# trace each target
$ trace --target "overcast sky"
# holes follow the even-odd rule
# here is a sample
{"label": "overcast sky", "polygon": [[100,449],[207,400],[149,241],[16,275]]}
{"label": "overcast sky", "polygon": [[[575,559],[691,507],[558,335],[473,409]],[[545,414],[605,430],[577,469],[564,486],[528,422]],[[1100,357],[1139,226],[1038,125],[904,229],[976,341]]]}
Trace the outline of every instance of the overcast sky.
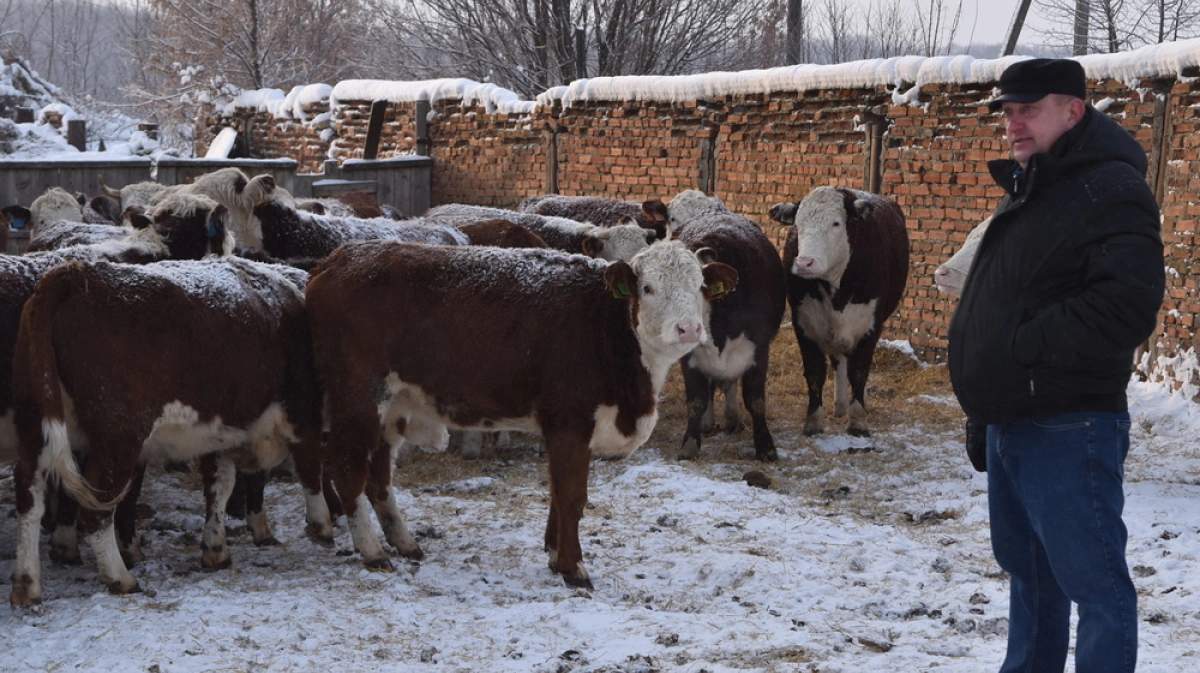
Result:
{"label": "overcast sky", "polygon": [[[1018,4],[1018,0],[963,0],[963,17],[960,24],[959,41],[965,43],[969,41],[975,44],[1003,43]],[[1028,46],[1040,46],[1041,39],[1035,29],[1046,25],[1038,15],[1038,9],[1035,2],[1027,16],[1027,20],[1017,47]]]}

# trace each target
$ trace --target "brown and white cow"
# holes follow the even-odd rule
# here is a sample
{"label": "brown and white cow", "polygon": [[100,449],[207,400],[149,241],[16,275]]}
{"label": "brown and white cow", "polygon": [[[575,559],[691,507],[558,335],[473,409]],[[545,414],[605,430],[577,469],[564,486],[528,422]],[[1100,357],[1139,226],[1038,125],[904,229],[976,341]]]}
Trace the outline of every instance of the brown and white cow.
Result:
{"label": "brown and white cow", "polygon": [[909,263],[909,245],[904,215],[895,203],[878,195],[845,188],[817,187],[800,202],[775,204],[771,209],[771,217],[791,226],[782,261],[788,275],[788,297],[792,312],[792,322],[800,349],[810,402],[803,430],[808,436],[824,432],[822,389],[827,376],[827,357],[836,370],[834,416],[849,415],[848,433],[859,437],[871,434],[866,421],[865,391],[873,356],[886,319],[896,310],[906,286]]}
{"label": "brown and white cow", "polygon": [[443,222],[460,227],[466,224],[491,219],[505,219],[520,225],[539,237],[550,247],[562,251],[613,261],[627,261],[660,238],[653,228],[644,228],[629,219],[605,226],[558,217],[524,213],[496,208],[463,204],[445,204],[430,209],[423,216],[430,221]]}
{"label": "brown and white cow", "polygon": [[[17,607],[41,601],[38,532],[44,490],[48,480],[58,481],[81,506],[80,525],[95,553],[100,577],[112,593],[132,593],[140,588],[122,560],[113,530],[112,509],[131,485],[138,463],[201,458],[206,480],[206,521],[202,541],[202,564],[208,568],[228,567],[231,558],[225,541],[224,510],[237,466],[256,471],[276,466],[290,454],[308,494],[310,521],[328,522],[320,484],[321,397],[313,370],[309,331],[301,289],[279,269],[235,258],[173,261],[141,266],[103,262],[63,264],[46,274],[22,315],[13,383],[20,451],[15,471],[19,537],[10,601]],[[144,366],[146,352],[160,353],[151,366]],[[72,452],[84,454],[86,466],[81,471]]]}
{"label": "brown and white cow", "polygon": [[422,551],[407,530],[390,491],[392,458],[380,442],[394,450],[403,438],[422,444],[413,434],[433,435],[446,426],[541,433],[549,463],[550,509],[545,535],[550,567],[574,586],[592,586],[581,555],[577,528],[587,499],[588,464],[592,457],[627,457],[649,437],[657,418],[657,398],[671,366],[706,339],[704,317],[706,302],[736,288],[736,271],[721,263],[706,264],[679,242],[651,246],[628,262],[610,263],[553,251],[471,247],[422,246],[386,241],[345,245],[318,268],[306,291],[317,371],[325,392],[330,431],[326,458],[350,523],[354,544],[368,567],[391,568],[370,521],[369,505],[374,506],[389,542],[404,556],[421,557]]}
{"label": "brown and white cow", "polygon": [[604,227],[614,226],[622,223],[624,218],[628,218],[643,228],[655,230],[657,240],[668,240],[672,235],[668,224],[656,219],[644,212],[642,202],[595,196],[568,196],[551,194],[526,198],[518,206],[517,211],[547,216],[561,217],[581,222],[587,222]]}
{"label": "brown and white cow", "polygon": [[778,253],[761,229],[750,220],[731,211],[718,199],[694,190],[679,193],[667,206],[658,200],[647,201],[643,206],[647,216],[671,228],[674,237],[693,250],[730,265],[738,272],[738,291],[713,304],[707,322],[710,338],[682,359],[681,364],[687,399],[688,422],[679,458],[698,458],[703,433],[711,432],[715,425],[714,392],[718,386],[723,392],[725,401],[723,428],[731,434],[743,428],[736,393],[737,382],[741,380],[743,401],[751,417],[756,458],[774,461],[779,457],[766,421],[766,386],[771,343],[779,329],[785,309],[785,275],[778,262]]}
{"label": "brown and white cow", "polygon": [[944,263],[935,270],[934,277],[934,283],[941,291],[956,297],[960,296],[972,263],[984,235],[991,221],[990,217],[974,227],[968,235],[961,248]]}

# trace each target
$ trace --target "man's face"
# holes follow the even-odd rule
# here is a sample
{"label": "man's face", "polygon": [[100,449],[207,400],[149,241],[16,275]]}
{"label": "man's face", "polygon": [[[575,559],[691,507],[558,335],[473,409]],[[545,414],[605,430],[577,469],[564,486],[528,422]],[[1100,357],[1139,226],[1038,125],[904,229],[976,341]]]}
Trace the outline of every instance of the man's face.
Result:
{"label": "man's face", "polygon": [[1085,107],[1083,101],[1077,98],[1052,93],[1037,101],[1029,103],[1004,102],[1001,109],[1006,124],[1006,136],[1013,157],[1022,167],[1026,167],[1029,158],[1037,153],[1047,152],[1060,137],[1082,119]]}

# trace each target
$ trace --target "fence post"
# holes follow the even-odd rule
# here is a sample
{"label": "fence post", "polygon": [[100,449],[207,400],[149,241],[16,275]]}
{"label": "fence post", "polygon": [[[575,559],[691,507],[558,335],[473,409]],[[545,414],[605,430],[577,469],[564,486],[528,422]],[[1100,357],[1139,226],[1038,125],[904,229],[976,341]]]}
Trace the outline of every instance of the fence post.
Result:
{"label": "fence post", "polygon": [[34,123],[34,112],[33,108],[21,107],[16,109],[16,123]]}
{"label": "fence post", "polygon": [[558,131],[554,125],[547,123],[544,128],[543,134],[546,145],[545,194],[559,194],[558,179],[558,145],[557,141]]}
{"label": "fence post", "polygon": [[370,115],[363,157],[364,159],[373,160],[377,158],[386,112],[388,101],[380,99],[372,102]]}
{"label": "fence post", "polygon": [[418,156],[429,156],[431,152],[431,139],[429,134],[428,119],[431,109],[431,103],[427,100],[417,100],[415,108],[415,121],[416,141],[417,145],[416,152]]}
{"label": "fence post", "polygon": [[868,152],[867,169],[864,178],[864,191],[877,194],[882,192],[882,172],[883,136],[888,126],[888,120],[885,116],[867,109],[862,115],[863,121],[867,128],[868,138],[867,146]]}
{"label": "fence post", "polygon": [[82,152],[86,152],[86,121],[82,120],[68,120],[67,125],[67,136],[68,144]]}
{"label": "fence post", "polygon": [[717,138],[720,126],[708,123],[699,139],[700,156],[698,169],[699,173],[697,189],[708,195],[715,195],[717,184]]}

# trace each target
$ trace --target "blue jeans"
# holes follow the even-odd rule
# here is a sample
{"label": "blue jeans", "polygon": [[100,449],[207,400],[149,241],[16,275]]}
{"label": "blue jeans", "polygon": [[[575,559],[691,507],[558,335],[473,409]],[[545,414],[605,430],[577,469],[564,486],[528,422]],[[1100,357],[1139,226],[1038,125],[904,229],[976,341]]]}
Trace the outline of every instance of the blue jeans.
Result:
{"label": "blue jeans", "polygon": [[1001,673],[1062,673],[1068,654],[1071,603],[1079,605],[1075,659],[1078,673],[1130,673],[1135,670],[1137,649],[1137,598],[1125,557],[1127,532],[1122,519],[1124,462],[1129,446],[1129,413],[1092,413],[1086,412],[987,426],[989,505],[993,551],[1000,566],[1011,575],[1008,649]]}

